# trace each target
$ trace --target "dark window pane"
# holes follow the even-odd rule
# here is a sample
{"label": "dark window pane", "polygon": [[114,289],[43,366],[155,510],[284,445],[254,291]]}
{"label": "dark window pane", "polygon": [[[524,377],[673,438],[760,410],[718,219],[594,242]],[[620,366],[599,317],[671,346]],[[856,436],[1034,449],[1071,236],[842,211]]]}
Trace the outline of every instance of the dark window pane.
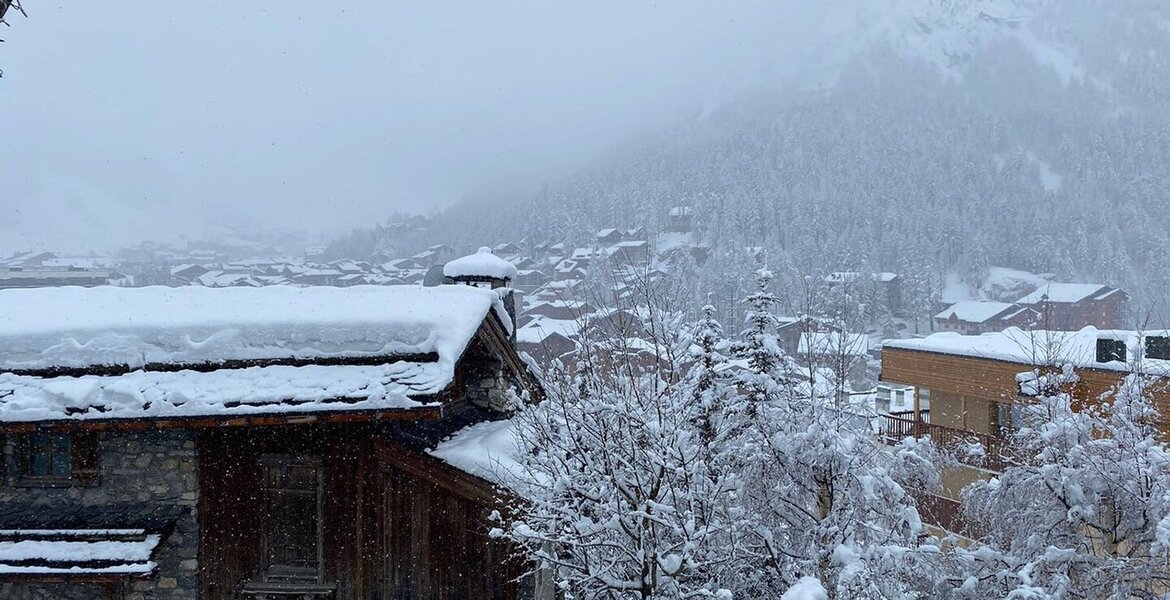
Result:
{"label": "dark window pane", "polygon": [[1125,342],[1121,340],[1097,339],[1097,363],[1104,363],[1116,361],[1122,362],[1126,362],[1126,349]]}
{"label": "dark window pane", "polygon": [[20,450],[22,456],[20,476],[33,478],[44,477],[53,477],[68,478],[71,474],[73,458],[72,451],[71,436],[67,434],[54,434],[39,432],[25,435],[19,442]]}
{"label": "dark window pane", "polygon": [[1170,360],[1170,336],[1149,336],[1146,342],[1146,357],[1153,359]]}
{"label": "dark window pane", "polygon": [[53,435],[51,441],[51,446],[49,450],[51,455],[51,475],[61,477],[69,477],[72,463],[71,446],[71,441],[69,435]]}
{"label": "dark window pane", "polygon": [[29,435],[26,448],[27,464],[27,471],[24,475],[35,477],[43,477],[49,475],[50,459],[48,452],[49,447],[47,434],[36,433]]}

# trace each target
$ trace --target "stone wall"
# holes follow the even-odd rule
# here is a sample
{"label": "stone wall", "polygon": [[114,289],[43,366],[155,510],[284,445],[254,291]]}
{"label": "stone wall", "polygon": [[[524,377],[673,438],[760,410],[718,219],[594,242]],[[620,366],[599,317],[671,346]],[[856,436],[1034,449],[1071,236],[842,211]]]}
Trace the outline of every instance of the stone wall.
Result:
{"label": "stone wall", "polygon": [[[88,526],[141,527],[141,523],[175,520],[175,527],[157,552],[158,573],[148,580],[128,582],[120,589],[126,600],[193,600],[197,594],[197,576],[198,530],[196,516],[198,493],[198,462],[194,434],[184,431],[129,433],[101,433],[100,438],[100,482],[92,487],[53,488],[15,487],[12,468],[15,463],[11,443],[4,447],[6,477],[0,488],[0,521],[17,511],[43,510],[46,524],[51,526],[56,518],[64,518],[68,524],[83,519]],[[82,600],[111,598],[105,589],[87,585],[37,585],[0,583],[0,598],[7,600]]]}

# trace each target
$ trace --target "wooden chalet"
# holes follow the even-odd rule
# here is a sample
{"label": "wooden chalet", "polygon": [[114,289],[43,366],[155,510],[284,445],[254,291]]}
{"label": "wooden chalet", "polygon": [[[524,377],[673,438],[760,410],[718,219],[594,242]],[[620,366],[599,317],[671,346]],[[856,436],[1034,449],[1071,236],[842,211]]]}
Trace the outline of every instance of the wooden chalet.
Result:
{"label": "wooden chalet", "polygon": [[933,329],[937,331],[951,331],[967,335],[972,335],[1002,331],[1010,327],[1028,327],[1036,324],[1039,316],[1033,309],[1016,304],[987,301],[963,301],[954,304],[934,316],[932,322]]}
{"label": "wooden chalet", "polygon": [[[912,409],[885,415],[882,432],[893,443],[907,437],[929,437],[940,447],[952,449],[976,439],[985,450],[984,454],[967,456],[963,464],[943,469],[941,494],[919,500],[925,517],[951,531],[962,532],[964,526],[957,519],[961,489],[977,479],[988,478],[1004,468],[1011,456],[1007,437],[1026,423],[1022,407],[1035,399],[1039,378],[1069,366],[1075,371],[1077,383],[1063,388],[1079,404],[1091,404],[1108,395],[1135,369],[1155,381],[1148,389],[1164,419],[1170,414],[1170,331],[1146,332],[1088,329],[1072,332],[1008,330],[974,336],[945,332],[919,339],[886,341],[882,353],[881,381],[897,386],[914,400]],[[1165,421],[1162,429],[1170,434],[1170,421]]]}
{"label": "wooden chalet", "polygon": [[1040,325],[1048,329],[1074,330],[1089,326],[1105,329],[1118,329],[1126,326],[1126,312],[1129,299],[1128,293],[1121,289],[1098,284],[1050,283],[1017,300],[1016,304],[1031,307],[1039,316]]}
{"label": "wooden chalet", "polygon": [[504,542],[488,538],[490,512],[499,508],[497,489],[482,469],[471,472],[437,456],[434,449],[466,428],[506,422],[512,392],[541,393],[512,345],[514,319],[499,290],[449,284],[431,288],[408,286],[210,288],[68,288],[0,291],[0,434],[3,438],[3,479],[0,483],[0,598],[299,599],[507,599],[540,597],[525,565]]}

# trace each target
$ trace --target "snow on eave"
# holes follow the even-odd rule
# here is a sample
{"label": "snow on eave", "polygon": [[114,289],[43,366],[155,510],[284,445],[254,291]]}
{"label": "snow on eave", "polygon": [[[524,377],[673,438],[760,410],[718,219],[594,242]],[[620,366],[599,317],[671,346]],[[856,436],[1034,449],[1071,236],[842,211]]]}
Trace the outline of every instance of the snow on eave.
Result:
{"label": "snow on eave", "polygon": [[464,472],[489,482],[515,491],[525,471],[519,456],[520,449],[515,436],[515,424],[510,420],[479,422],[460,430],[427,452],[432,456]]}

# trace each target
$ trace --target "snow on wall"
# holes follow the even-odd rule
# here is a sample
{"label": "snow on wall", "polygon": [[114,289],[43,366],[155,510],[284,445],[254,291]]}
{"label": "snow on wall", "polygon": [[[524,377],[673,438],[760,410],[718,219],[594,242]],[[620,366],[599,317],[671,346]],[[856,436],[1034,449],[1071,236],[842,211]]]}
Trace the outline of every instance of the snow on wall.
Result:
{"label": "snow on wall", "polygon": [[494,310],[510,334],[511,321],[498,294],[468,286],[443,286],[427,288],[410,286],[299,287],[273,286],[261,288],[208,289],[199,287],[95,288],[49,288],[0,290],[0,370],[117,365],[141,366],[150,363],[194,363],[241,359],[352,357],[436,352],[442,362],[453,365],[489,311]]}

